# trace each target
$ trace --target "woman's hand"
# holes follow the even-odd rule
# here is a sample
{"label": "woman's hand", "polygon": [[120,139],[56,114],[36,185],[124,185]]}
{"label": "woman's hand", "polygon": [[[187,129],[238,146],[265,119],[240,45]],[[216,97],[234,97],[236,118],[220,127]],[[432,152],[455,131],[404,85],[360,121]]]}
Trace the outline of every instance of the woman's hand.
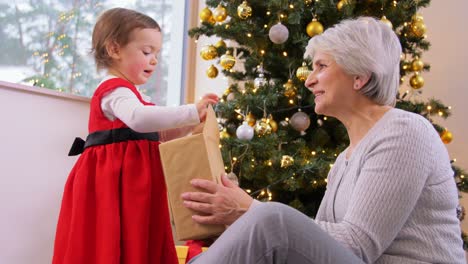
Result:
{"label": "woman's hand", "polygon": [[191,184],[195,187],[204,191],[205,192],[187,192],[182,194],[182,198],[184,201],[184,206],[195,211],[200,214],[191,216],[196,223],[207,224],[219,224],[230,225],[246,212],[252,203],[253,199],[243,190],[234,183],[229,180],[225,174],[221,175],[222,185],[208,180],[198,179],[191,180]]}
{"label": "woman's hand", "polygon": [[212,93],[207,93],[209,94],[205,94],[200,101],[196,103],[197,110],[199,115],[200,122],[202,122],[204,121],[206,117],[207,109],[208,104],[212,104],[212,105],[216,104],[219,100],[218,96],[217,95]]}

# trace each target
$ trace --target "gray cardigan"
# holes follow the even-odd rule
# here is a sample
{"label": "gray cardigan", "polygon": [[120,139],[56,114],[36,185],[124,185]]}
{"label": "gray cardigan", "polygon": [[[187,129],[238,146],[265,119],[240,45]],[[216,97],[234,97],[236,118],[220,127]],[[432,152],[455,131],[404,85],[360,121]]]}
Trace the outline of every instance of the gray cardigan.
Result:
{"label": "gray cardigan", "polygon": [[327,189],[315,220],[327,233],[346,246],[367,263],[466,263],[465,254],[462,248],[461,232],[456,213],[458,202],[458,194],[448,154],[436,131],[428,121],[419,115],[396,109],[391,109],[377,122],[357,145],[350,158],[346,160],[346,151],[342,152],[338,157],[328,176]]}

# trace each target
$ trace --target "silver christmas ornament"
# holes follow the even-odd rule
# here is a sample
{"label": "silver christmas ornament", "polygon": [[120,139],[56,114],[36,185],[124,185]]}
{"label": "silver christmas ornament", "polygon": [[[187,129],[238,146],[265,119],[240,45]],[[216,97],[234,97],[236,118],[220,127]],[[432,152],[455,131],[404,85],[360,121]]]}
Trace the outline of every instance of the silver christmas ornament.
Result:
{"label": "silver christmas ornament", "polygon": [[290,123],[293,128],[301,133],[301,135],[305,135],[306,134],[305,131],[310,125],[310,119],[308,115],[303,112],[299,111],[292,116],[290,120]]}
{"label": "silver christmas ornament", "polygon": [[289,36],[289,31],[286,26],[285,26],[279,22],[279,23],[271,27],[269,31],[269,37],[272,42],[276,44],[281,44],[287,41],[287,40]]}
{"label": "silver christmas ornament", "polygon": [[252,139],[254,135],[254,131],[253,127],[249,126],[247,121],[244,121],[242,125],[237,128],[236,132],[237,138],[241,139],[242,140],[250,140]]}

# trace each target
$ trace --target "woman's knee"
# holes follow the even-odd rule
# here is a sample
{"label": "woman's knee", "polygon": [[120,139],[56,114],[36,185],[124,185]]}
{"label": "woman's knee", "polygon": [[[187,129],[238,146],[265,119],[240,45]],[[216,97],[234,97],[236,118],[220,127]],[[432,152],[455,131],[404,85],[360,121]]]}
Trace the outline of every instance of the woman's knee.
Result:
{"label": "woman's knee", "polygon": [[261,225],[271,224],[275,226],[285,222],[284,219],[288,217],[293,209],[290,207],[281,203],[275,202],[267,202],[258,204],[253,208],[251,214],[254,219],[256,219],[256,222],[263,224]]}

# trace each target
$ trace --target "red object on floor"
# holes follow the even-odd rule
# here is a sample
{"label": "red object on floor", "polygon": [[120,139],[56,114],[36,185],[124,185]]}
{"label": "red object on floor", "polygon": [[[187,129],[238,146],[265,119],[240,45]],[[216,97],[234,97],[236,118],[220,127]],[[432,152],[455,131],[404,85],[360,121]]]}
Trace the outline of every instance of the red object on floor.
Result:
{"label": "red object on floor", "polygon": [[203,241],[199,240],[190,240],[186,241],[185,245],[188,246],[188,251],[187,255],[186,262],[187,263],[194,257],[201,253],[202,253],[202,247],[207,246],[207,244]]}

